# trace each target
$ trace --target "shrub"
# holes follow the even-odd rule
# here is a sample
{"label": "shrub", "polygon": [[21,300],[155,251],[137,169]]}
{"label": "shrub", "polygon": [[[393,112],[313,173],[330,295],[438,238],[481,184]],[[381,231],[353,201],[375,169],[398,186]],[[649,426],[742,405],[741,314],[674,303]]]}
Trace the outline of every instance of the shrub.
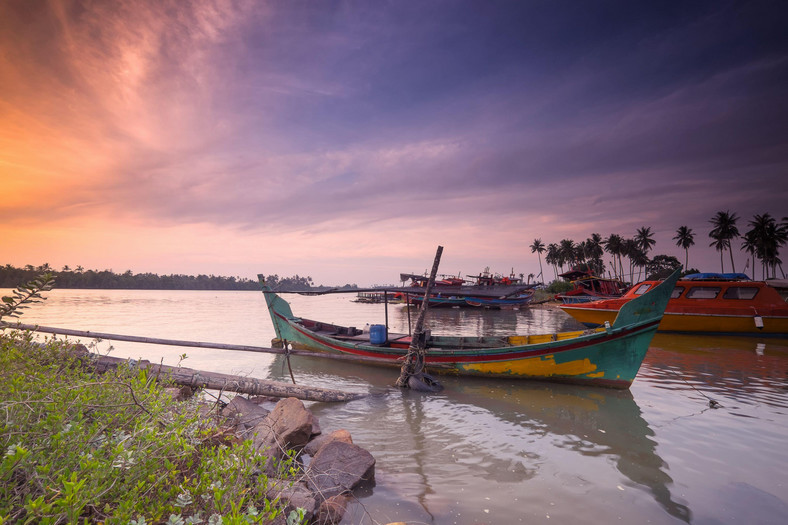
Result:
{"label": "shrub", "polygon": [[551,294],[556,294],[566,292],[572,289],[573,287],[572,283],[567,281],[562,281],[556,280],[551,282],[547,288],[547,291]]}
{"label": "shrub", "polygon": [[52,340],[42,345],[36,344],[28,333],[0,333],[0,523],[80,523],[84,521],[141,525],[145,523],[268,523],[283,511],[264,496],[268,480],[263,473],[265,458],[254,453],[250,442],[218,446],[212,438],[219,432],[215,424],[200,415],[199,401],[176,402],[149,373],[128,366],[99,376],[89,370],[63,343]]}

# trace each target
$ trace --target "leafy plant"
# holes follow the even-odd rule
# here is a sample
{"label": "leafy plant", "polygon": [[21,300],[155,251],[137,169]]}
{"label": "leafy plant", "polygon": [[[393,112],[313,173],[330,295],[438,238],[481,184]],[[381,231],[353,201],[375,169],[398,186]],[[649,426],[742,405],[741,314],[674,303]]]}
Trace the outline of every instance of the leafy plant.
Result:
{"label": "leafy plant", "polygon": [[0,305],[0,321],[5,317],[19,317],[21,310],[28,308],[28,304],[41,302],[47,299],[40,294],[42,292],[51,290],[54,284],[54,277],[52,273],[43,273],[33,280],[14,289],[11,296],[3,296]]}
{"label": "leafy plant", "polygon": [[27,333],[0,334],[0,522],[29,523],[80,523],[87,522],[122,523],[269,523],[283,512],[278,503],[265,497],[269,479],[263,474],[266,458],[256,453],[250,441],[219,446],[213,438],[223,430],[202,414],[199,399],[176,403],[152,375],[129,366],[98,376],[91,371],[61,342],[51,340],[40,346]]}

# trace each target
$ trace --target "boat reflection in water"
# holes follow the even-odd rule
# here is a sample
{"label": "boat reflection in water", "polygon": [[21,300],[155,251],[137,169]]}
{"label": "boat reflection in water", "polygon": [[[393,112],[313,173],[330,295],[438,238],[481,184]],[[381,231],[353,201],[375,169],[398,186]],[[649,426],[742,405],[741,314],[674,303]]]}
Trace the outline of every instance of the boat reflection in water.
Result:
{"label": "boat reflection in water", "polygon": [[542,436],[560,440],[561,446],[583,456],[613,460],[618,471],[630,481],[632,486],[648,491],[667,513],[686,522],[690,522],[690,511],[687,506],[674,500],[670,491],[673,481],[667,472],[667,465],[657,453],[657,442],[653,439],[654,433],[644,418],[630,391],[615,391],[565,385],[511,386],[507,388],[492,388],[488,385],[466,385],[457,385],[458,397],[467,397],[469,402],[479,399],[492,400],[491,406],[499,416]]}
{"label": "boat reflection in water", "polygon": [[649,351],[638,376],[638,380],[656,382],[665,387],[682,385],[692,387],[702,387],[708,391],[734,399],[751,402],[758,398],[752,394],[767,395],[771,392],[784,390],[786,376],[785,360],[788,355],[788,339],[667,334],[657,333],[653,339]]}
{"label": "boat reflection in water", "polygon": [[[328,420],[345,422],[355,442],[369,443],[384,476],[374,489],[375,497],[390,500],[391,513],[405,512],[410,522],[417,513],[426,523],[447,523],[459,518],[456,501],[461,493],[463,512],[460,523],[468,519],[468,508],[490,506],[490,493],[510,497],[511,517],[522,516],[566,488],[564,483],[582,480],[595,487],[622,485],[647,492],[669,515],[689,523],[690,509],[671,495],[673,481],[662,458],[657,453],[657,442],[631,392],[570,385],[471,378],[444,377],[445,390],[438,395],[388,388],[396,380],[397,370],[298,357],[296,375],[309,385],[341,378],[356,388],[360,378],[383,390],[376,395],[340,406],[314,406],[315,414]],[[369,425],[369,414],[374,414],[375,425]],[[613,464],[624,480],[608,467]],[[617,510],[606,510],[614,519]],[[379,499],[375,507],[387,507]],[[364,513],[363,505],[353,511]],[[408,505],[421,507],[404,509]]]}

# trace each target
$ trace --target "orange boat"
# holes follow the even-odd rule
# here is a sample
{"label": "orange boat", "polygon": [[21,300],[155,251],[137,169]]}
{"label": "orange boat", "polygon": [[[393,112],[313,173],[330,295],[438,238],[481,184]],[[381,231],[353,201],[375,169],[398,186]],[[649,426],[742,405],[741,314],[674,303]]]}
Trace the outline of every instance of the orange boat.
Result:
{"label": "orange boat", "polygon": [[[777,290],[766,282],[749,280],[744,274],[691,274],[677,282],[658,328],[660,332],[706,333],[742,335],[788,337],[788,305]],[[634,286],[623,297],[580,304],[560,305],[564,311],[583,324],[590,327],[602,326],[607,322],[612,323],[622,305],[657,285],[661,281],[644,281]]]}

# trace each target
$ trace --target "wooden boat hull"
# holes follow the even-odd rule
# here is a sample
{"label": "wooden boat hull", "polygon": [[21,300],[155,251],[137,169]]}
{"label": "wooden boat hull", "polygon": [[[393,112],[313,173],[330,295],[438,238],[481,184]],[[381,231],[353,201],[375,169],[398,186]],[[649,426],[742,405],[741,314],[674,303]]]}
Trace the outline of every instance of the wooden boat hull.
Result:
{"label": "wooden boat hull", "polygon": [[[428,300],[430,307],[448,308],[455,307],[462,307],[466,306],[465,298],[452,296],[446,297],[431,296]],[[424,296],[411,296],[409,299],[412,305],[420,306],[424,301]]]}
{"label": "wooden boat hull", "polygon": [[[758,328],[755,315],[737,315],[666,312],[658,328],[658,332],[697,333],[705,333],[743,335],[767,335],[788,337],[788,317],[781,317],[759,316],[763,324],[763,328]],[[595,327],[602,326],[606,322],[612,322],[618,311],[617,309],[594,309],[578,307],[573,307],[571,311],[567,308],[563,309],[579,322],[588,327]]]}
{"label": "wooden boat hull", "polygon": [[[481,337],[435,336],[429,338],[425,365],[433,372],[474,376],[547,380],[623,388],[628,388],[636,376],[661,317],[678,273],[667,287],[658,287],[624,309],[610,327],[587,332],[499,337]],[[370,343],[367,335],[344,327],[299,318],[293,315],[288,303],[267,288],[261,278],[273,325],[279,339],[296,347],[331,353],[379,358],[380,363],[400,366],[408,350],[410,339],[405,336],[390,337],[385,344],[375,345]]]}
{"label": "wooden boat hull", "polygon": [[560,300],[564,304],[579,304],[591,302],[607,298],[593,295],[588,295],[584,294],[580,295],[571,295],[557,294],[555,297]]}
{"label": "wooden boat hull", "polygon": [[[527,306],[531,301],[533,297],[533,292],[506,298],[498,298],[467,296],[431,296],[428,301],[430,307],[468,307],[498,309],[505,308],[513,308]],[[424,297],[410,297],[410,303],[419,306],[424,302]]]}
{"label": "wooden boat hull", "polygon": [[480,308],[498,309],[517,308],[527,306],[533,298],[533,293],[523,294],[509,298],[487,298],[465,297],[465,305]]}
{"label": "wooden boat hull", "polygon": [[[788,337],[788,305],[779,300],[779,295],[769,287],[757,282],[705,282],[679,281],[676,288],[707,287],[721,288],[718,299],[685,299],[683,294],[679,297],[670,299],[658,328],[659,332],[696,333],[758,336]],[[632,291],[622,298],[588,303],[581,305],[561,305],[563,310],[585,326],[592,327],[602,326],[606,322],[612,322],[622,305],[632,299]],[[721,298],[726,288],[732,286],[758,287],[759,291],[752,300],[734,299],[725,300]]]}

